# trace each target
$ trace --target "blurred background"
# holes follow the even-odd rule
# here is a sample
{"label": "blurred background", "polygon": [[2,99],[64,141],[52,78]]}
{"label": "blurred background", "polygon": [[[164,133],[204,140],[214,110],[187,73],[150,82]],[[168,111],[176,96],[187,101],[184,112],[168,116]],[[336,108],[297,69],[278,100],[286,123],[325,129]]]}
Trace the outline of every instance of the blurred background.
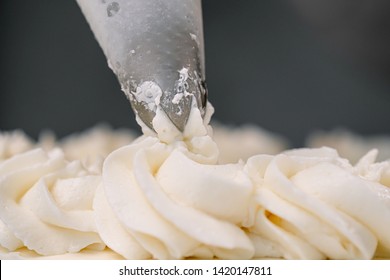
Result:
{"label": "blurred background", "polygon": [[[295,0],[207,0],[203,1],[207,78],[209,98],[216,110],[214,120],[226,124],[238,125],[252,123],[283,136],[291,141],[292,146],[304,146],[304,139],[310,132],[344,127],[363,135],[390,134],[390,0]],[[55,1],[49,0],[27,1],[1,0],[0,5],[0,130],[22,129],[32,137],[37,137],[42,130],[51,129],[60,137],[104,122],[116,127],[128,127],[139,131],[129,104],[122,92],[114,75],[108,67],[104,56],[75,1]]]}

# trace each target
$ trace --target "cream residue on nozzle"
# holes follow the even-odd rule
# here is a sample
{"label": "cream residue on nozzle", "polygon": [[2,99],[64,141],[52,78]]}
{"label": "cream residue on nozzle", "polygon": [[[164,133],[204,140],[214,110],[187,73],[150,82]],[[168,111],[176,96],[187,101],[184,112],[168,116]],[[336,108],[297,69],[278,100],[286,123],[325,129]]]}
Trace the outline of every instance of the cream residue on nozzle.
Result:
{"label": "cream residue on nozzle", "polygon": [[157,106],[160,104],[160,99],[162,95],[162,91],[160,87],[155,83],[151,81],[145,81],[136,88],[136,92],[132,92],[134,95],[136,100],[140,103],[144,104],[148,109],[152,111],[156,111]]}

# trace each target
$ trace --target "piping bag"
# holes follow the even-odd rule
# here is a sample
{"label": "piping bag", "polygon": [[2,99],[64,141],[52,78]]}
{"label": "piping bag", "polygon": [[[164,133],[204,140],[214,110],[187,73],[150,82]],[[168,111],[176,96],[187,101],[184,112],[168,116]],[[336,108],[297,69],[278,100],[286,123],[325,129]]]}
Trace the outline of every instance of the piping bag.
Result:
{"label": "piping bag", "polygon": [[201,0],[118,0],[114,1],[104,0],[76,0],[79,5],[107,59],[109,66],[117,77],[123,91],[129,100],[133,110],[140,120],[153,130],[153,121],[158,105],[164,111],[170,120],[180,131],[184,131],[193,103],[199,108],[203,117],[207,100],[207,91],[205,83],[205,68],[203,30]]}

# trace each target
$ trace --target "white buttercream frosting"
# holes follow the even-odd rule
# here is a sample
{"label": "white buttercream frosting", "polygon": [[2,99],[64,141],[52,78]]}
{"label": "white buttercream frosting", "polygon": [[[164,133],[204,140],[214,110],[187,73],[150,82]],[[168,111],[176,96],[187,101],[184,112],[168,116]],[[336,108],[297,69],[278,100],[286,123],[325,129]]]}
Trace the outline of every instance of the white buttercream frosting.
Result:
{"label": "white buttercream frosting", "polygon": [[[91,132],[59,142],[42,141],[43,149],[21,134],[17,134],[12,149],[9,135],[0,139],[0,151],[5,151],[0,162],[0,259],[54,258],[67,259],[149,259],[213,258],[230,259],[271,258],[304,259],[353,259],[390,258],[390,161],[376,162],[377,150],[372,150],[353,165],[331,148],[299,149],[281,152],[283,141],[274,136],[267,137],[265,132],[242,130],[238,133],[222,128],[214,139],[209,123],[213,108],[208,103],[204,119],[194,103],[185,131],[181,133],[158,107],[153,123],[154,131],[141,123],[144,135],[132,142],[128,137],[120,138],[113,132]],[[229,155],[229,147],[234,141],[237,146]],[[240,141],[239,134],[244,134],[248,139]],[[259,148],[258,155],[251,156]],[[246,143],[251,147],[241,147]]]}
{"label": "white buttercream frosting", "polygon": [[228,126],[217,123],[213,123],[213,139],[216,143],[220,152],[218,161],[220,164],[231,163],[235,163],[241,160],[246,162],[249,157],[259,154],[277,154],[288,148],[288,142],[280,136],[260,128],[254,125],[246,125],[238,127]]}
{"label": "white buttercream frosting", "polygon": [[368,152],[373,149],[377,149],[379,151],[378,156],[378,160],[386,160],[390,159],[390,139],[389,135],[383,135],[361,136],[347,129],[338,129],[328,132],[322,131],[318,131],[311,134],[307,139],[306,143],[308,147],[317,147],[326,146],[331,147],[337,150],[341,156],[347,158],[352,162],[356,162]]}
{"label": "white buttercream frosting", "polygon": [[41,149],[35,149],[15,156],[0,164],[0,246],[10,251],[26,248],[40,255],[55,255],[78,252],[82,249],[92,245],[95,249],[103,249],[105,246],[98,235],[93,216],[92,204],[96,188],[101,182],[101,176],[89,175],[79,162],[67,162],[62,152],[57,149],[47,152]]}
{"label": "white buttercream frosting", "polygon": [[80,160],[86,168],[95,173],[101,173],[102,164],[106,156],[118,148],[129,144],[136,139],[135,133],[131,131],[123,129],[117,129],[115,130],[108,126],[103,124],[100,124],[81,133],[75,133],[57,141],[54,134],[50,132],[46,132],[42,134],[36,146],[44,148],[46,150],[50,150],[56,147],[62,149],[67,160]]}
{"label": "white buttercream frosting", "polygon": [[[119,252],[123,255],[139,252],[137,258],[143,258],[148,254],[155,258],[161,259],[192,257],[210,258],[215,256],[221,258],[252,258],[254,251],[253,245],[241,226],[247,215],[247,206],[252,195],[253,189],[249,178],[243,171],[243,164],[216,165],[219,150],[208,134],[207,120],[204,122],[198,109],[193,108],[186,128],[192,127],[182,134],[178,131],[170,133],[176,129],[166,116],[157,114],[159,119],[153,123],[159,138],[145,135],[135,143],[117,150],[106,159],[103,169],[104,190],[107,201],[103,201],[103,198],[95,200],[95,208],[99,217],[99,208],[103,212],[110,207],[117,218],[114,225],[98,224],[98,228],[106,231],[115,226],[119,229],[114,232],[126,234],[104,235],[103,240],[108,244],[121,240],[121,249],[126,243],[128,248],[134,248],[135,241],[143,247],[129,252]],[[149,134],[154,132],[145,131]]]}
{"label": "white buttercream frosting", "polygon": [[18,154],[32,149],[33,145],[33,141],[26,136],[23,132],[19,130],[8,132],[0,132],[0,162],[10,158]]}
{"label": "white buttercream frosting", "polygon": [[[335,150],[328,148],[320,149],[308,149],[292,150],[276,156],[267,156],[261,155],[253,157],[247,162],[246,169],[256,187],[256,193],[255,198],[259,206],[253,221],[253,226],[251,231],[274,242],[284,258],[316,259],[320,258],[343,259],[369,259],[374,257],[377,249],[382,248],[378,255],[390,257],[390,191],[388,178],[390,170],[389,162],[378,165],[369,162],[374,154],[369,154],[360,164],[355,167],[349,164],[347,160],[340,158]],[[379,176],[374,180],[365,176],[368,169]]]}

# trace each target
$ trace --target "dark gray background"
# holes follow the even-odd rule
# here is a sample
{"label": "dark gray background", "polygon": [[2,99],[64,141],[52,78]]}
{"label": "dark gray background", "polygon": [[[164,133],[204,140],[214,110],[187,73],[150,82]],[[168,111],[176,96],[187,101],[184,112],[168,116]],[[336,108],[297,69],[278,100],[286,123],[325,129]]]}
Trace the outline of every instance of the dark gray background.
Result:
{"label": "dark gray background", "polygon": [[[233,124],[253,123],[288,137],[296,147],[302,145],[306,135],[313,130],[345,127],[362,134],[390,134],[390,85],[389,81],[390,65],[390,31],[389,0],[285,0],[208,0],[203,2],[206,51],[207,79],[210,99],[216,109],[214,119],[224,123]],[[35,138],[43,129],[53,129],[59,137],[90,127],[96,123],[105,122],[115,127],[129,127],[139,130],[127,100],[120,90],[119,86],[75,1],[59,1],[47,0],[25,1],[1,0],[0,5],[0,130],[22,129]]]}

